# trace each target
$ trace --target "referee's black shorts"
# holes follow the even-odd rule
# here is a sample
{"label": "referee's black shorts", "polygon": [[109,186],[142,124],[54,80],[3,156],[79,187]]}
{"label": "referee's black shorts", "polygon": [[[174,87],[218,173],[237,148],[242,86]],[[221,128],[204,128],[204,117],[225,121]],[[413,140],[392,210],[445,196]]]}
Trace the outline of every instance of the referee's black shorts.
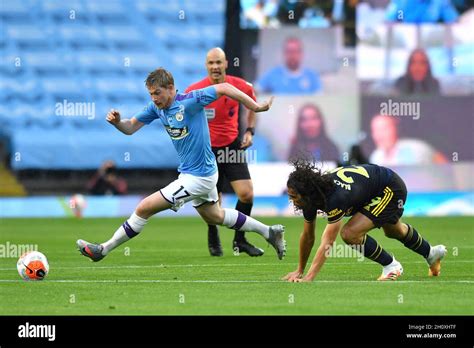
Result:
{"label": "referee's black shorts", "polygon": [[223,147],[213,147],[212,150],[216,158],[218,168],[219,176],[217,184],[217,188],[218,192],[222,192],[225,178],[230,182],[241,180],[247,180],[251,179],[247,163],[245,150],[240,148],[241,142],[238,137],[230,144]]}
{"label": "referee's black shorts", "polygon": [[403,214],[407,196],[407,189],[403,180],[394,172],[392,172],[392,177],[389,183],[371,202],[358,211],[370,219],[374,223],[375,227],[379,228],[386,224],[396,224]]}

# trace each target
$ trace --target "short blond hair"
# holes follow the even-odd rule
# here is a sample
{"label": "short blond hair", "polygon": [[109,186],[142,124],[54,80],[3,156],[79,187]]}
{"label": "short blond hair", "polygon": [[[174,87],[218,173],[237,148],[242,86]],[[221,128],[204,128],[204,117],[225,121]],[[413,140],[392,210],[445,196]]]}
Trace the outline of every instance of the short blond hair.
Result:
{"label": "short blond hair", "polygon": [[150,72],[145,81],[145,83],[148,88],[153,87],[160,87],[165,88],[169,86],[170,85],[174,85],[174,79],[171,73],[165,69],[161,67],[151,72]]}

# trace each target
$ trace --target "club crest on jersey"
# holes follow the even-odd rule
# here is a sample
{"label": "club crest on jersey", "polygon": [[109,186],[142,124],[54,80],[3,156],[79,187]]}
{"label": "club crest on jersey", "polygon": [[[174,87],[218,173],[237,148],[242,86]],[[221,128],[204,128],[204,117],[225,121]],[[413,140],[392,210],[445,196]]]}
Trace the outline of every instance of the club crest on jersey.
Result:
{"label": "club crest on jersey", "polygon": [[167,126],[166,129],[170,137],[174,140],[178,140],[182,139],[188,135],[188,129],[187,127],[181,128],[174,128]]}
{"label": "club crest on jersey", "polygon": [[175,114],[175,116],[176,120],[180,122],[183,121],[184,117],[183,113],[179,112]]}

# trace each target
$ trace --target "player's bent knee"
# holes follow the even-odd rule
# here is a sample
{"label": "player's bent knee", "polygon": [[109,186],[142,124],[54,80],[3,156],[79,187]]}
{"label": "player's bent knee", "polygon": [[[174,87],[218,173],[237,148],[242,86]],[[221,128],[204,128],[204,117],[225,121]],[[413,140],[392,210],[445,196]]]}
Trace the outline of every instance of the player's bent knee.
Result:
{"label": "player's bent knee", "polygon": [[222,209],[218,209],[218,210],[213,212],[209,217],[210,222],[207,223],[217,225],[222,225],[224,220],[224,210]]}
{"label": "player's bent knee", "polygon": [[361,238],[358,236],[357,231],[356,231],[352,228],[348,226],[344,226],[341,231],[341,237],[345,243],[350,244],[358,244],[361,242]]}
{"label": "player's bent knee", "polygon": [[340,235],[343,241],[346,242],[349,240],[350,236],[350,230],[344,226],[341,230]]}
{"label": "player's bent knee", "polygon": [[145,198],[140,202],[135,211],[137,215],[145,219],[147,219],[156,213],[156,208],[155,210],[152,203],[149,199]]}
{"label": "player's bent knee", "polygon": [[397,229],[395,226],[391,226],[389,227],[385,227],[383,228],[385,236],[389,238],[396,239],[401,239],[405,236],[402,230]]}
{"label": "player's bent knee", "polygon": [[219,207],[218,209],[213,209],[212,213],[209,217],[211,222],[209,223],[217,225],[222,225],[224,220],[224,209],[223,209]]}
{"label": "player's bent knee", "polygon": [[135,210],[135,213],[139,216],[143,218],[148,218],[149,216],[149,212],[146,206],[146,202],[143,202],[146,200],[142,200],[139,204]]}
{"label": "player's bent knee", "polygon": [[207,224],[217,225],[221,225],[223,223],[224,217],[224,210],[217,205],[209,205],[207,204],[197,209],[199,213],[204,220]]}
{"label": "player's bent knee", "polygon": [[253,203],[253,197],[254,199],[253,191],[251,190],[247,190],[243,192],[239,195],[239,200],[244,203]]}

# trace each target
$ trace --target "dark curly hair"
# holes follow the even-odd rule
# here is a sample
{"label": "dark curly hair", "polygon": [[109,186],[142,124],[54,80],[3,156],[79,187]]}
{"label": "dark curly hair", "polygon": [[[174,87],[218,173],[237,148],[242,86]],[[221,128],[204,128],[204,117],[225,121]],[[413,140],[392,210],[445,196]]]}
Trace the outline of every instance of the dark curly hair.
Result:
{"label": "dark curly hair", "polygon": [[311,211],[315,211],[320,210],[325,211],[327,204],[327,194],[333,189],[334,184],[330,177],[322,173],[321,169],[317,167],[314,160],[310,161],[300,157],[289,162],[293,165],[294,169],[289,176],[287,183],[287,188],[291,189],[301,196],[302,203],[298,207],[295,203],[296,210],[307,209]]}

